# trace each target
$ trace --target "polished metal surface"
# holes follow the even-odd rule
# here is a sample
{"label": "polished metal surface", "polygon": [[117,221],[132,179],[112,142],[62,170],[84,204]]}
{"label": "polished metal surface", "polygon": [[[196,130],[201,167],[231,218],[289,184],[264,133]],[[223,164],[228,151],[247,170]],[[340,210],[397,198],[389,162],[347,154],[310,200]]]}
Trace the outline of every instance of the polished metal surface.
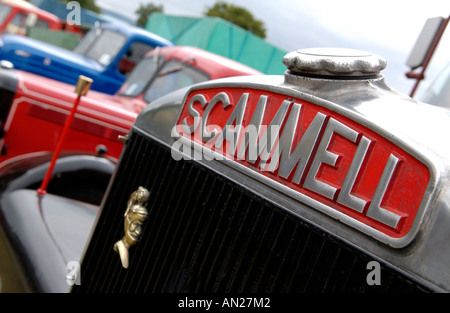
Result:
{"label": "polished metal surface", "polygon": [[289,71],[300,74],[307,74],[331,76],[351,76],[356,77],[360,76],[375,75],[386,67],[386,62],[382,57],[363,51],[351,49],[335,48],[312,48],[310,49],[304,49],[289,53],[283,58],[283,63]]}
{"label": "polished metal surface", "polygon": [[82,75],[80,75],[77,82],[75,90],[75,93],[79,96],[86,96],[93,82],[94,81],[90,78]]}
{"label": "polished metal surface", "polygon": [[145,206],[146,206],[149,197],[149,193],[147,189],[143,187],[140,187],[132,193],[127,204],[126,210],[124,214],[124,235],[121,240],[117,241],[114,245],[114,251],[118,253],[120,257],[123,268],[128,268],[129,264],[129,248],[137,243],[140,239],[142,235],[142,227],[148,216],[148,212]]}

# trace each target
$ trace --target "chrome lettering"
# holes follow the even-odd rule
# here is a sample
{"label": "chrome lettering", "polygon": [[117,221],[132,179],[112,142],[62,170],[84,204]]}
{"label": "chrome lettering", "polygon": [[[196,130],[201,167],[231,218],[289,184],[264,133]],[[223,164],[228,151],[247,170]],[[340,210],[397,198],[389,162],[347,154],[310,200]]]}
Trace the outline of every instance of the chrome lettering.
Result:
{"label": "chrome lettering", "polygon": [[351,194],[354,185],[368,150],[371,141],[365,137],[362,136],[345,179],[342,187],[337,198],[337,202],[358,212],[362,213],[367,202]]}
{"label": "chrome lettering", "polygon": [[339,155],[333,153],[327,150],[334,133],[337,133],[354,142],[357,140],[358,133],[341,123],[330,117],[330,119],[320,143],[318,149],[304,183],[304,187],[320,194],[330,199],[333,199],[336,192],[337,188],[316,179],[320,166],[324,163],[335,166]]}
{"label": "chrome lettering", "polygon": [[[290,105],[292,102],[288,100],[284,100],[281,105],[266,131],[264,131],[263,135],[258,142],[258,151],[261,151],[261,160],[259,166],[262,170],[274,172],[276,168],[278,161],[271,165],[271,163],[267,164],[267,160],[270,158],[270,153],[278,140],[279,136],[280,127],[283,123]],[[275,160],[279,158],[271,158]],[[277,151],[275,148],[275,154]]]}
{"label": "chrome lettering", "polygon": [[398,215],[381,207],[381,203],[385,195],[388,186],[394,173],[398,163],[399,159],[392,154],[391,154],[388,160],[376,190],[373,198],[369,207],[366,215],[378,221],[395,229],[401,217]]}
{"label": "chrome lettering", "polygon": [[200,114],[197,110],[195,110],[193,106],[195,102],[200,102],[200,103],[203,109],[207,103],[207,101],[205,97],[201,94],[196,94],[198,95],[193,96],[189,102],[188,105],[188,111],[190,115],[190,116],[194,118],[194,124],[192,125],[188,125],[187,118],[185,118],[182,122],[182,128],[185,133],[192,133],[198,126],[200,119],[201,115]]}
{"label": "chrome lettering", "polygon": [[[261,160],[259,166],[262,169],[271,171],[272,170],[269,163],[269,168],[265,168],[267,164],[266,161],[268,160],[273,147],[279,136],[280,125],[283,125],[291,101],[284,100],[268,127],[262,124],[262,120],[264,115],[267,101],[267,96],[261,96],[259,100],[256,108],[249,125],[245,129],[245,131],[239,138],[243,137],[239,148],[237,157],[242,160],[245,159],[245,153],[248,147],[249,152],[247,155],[247,161],[251,163],[255,163],[259,156]],[[259,138],[260,133],[264,134]]]}
{"label": "chrome lettering", "polygon": [[230,105],[230,100],[228,96],[225,92],[221,92],[216,95],[213,98],[209,104],[207,105],[202,118],[201,125],[201,131],[202,129],[201,136],[202,140],[207,141],[213,139],[217,134],[218,136],[219,132],[215,127],[211,132],[207,127],[207,123],[209,116],[210,113],[214,107],[218,102],[222,102],[222,104],[224,109]]}
{"label": "chrome lettering", "polygon": [[300,114],[301,106],[300,104],[294,103],[290,114],[283,131],[280,140],[278,147],[280,156],[279,163],[279,176],[287,179],[297,163],[297,168],[292,181],[295,183],[299,184],[307,163],[312,155],[312,151],[316,144],[321,129],[326,117],[324,114],[318,112],[292,153],[292,148],[293,140]]}
{"label": "chrome lettering", "polygon": [[[228,140],[230,143],[229,150],[229,154],[234,155],[236,151],[238,140],[238,136],[241,132],[245,112],[249,94],[244,92],[239,101],[234,109],[225,126],[222,132],[222,136],[216,141],[216,148],[220,148],[224,140]],[[232,125],[235,124],[235,126]]]}
{"label": "chrome lettering", "polygon": [[[238,156],[237,154],[238,159],[243,160],[245,159],[245,153],[250,144],[251,146],[250,151],[254,151],[257,147],[257,142],[258,136],[260,132],[268,97],[262,94],[259,99],[255,110],[250,121],[249,125],[246,130],[246,131],[243,135],[242,141],[238,151]],[[247,161],[253,163],[257,160],[257,156],[253,156],[252,158],[247,158]],[[257,154],[259,156],[259,150]]]}

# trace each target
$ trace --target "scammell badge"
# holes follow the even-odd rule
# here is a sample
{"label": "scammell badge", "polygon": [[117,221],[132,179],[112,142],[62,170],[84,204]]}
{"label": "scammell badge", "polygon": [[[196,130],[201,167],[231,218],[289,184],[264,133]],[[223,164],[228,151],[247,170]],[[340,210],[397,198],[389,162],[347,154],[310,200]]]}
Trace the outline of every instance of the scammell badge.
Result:
{"label": "scammell badge", "polygon": [[139,241],[142,234],[142,227],[148,216],[146,206],[149,196],[149,192],[145,187],[140,187],[132,193],[127,203],[127,207],[124,216],[124,234],[123,238],[114,244],[114,250],[120,255],[121,263],[124,268],[128,268],[129,262],[129,253],[128,249]]}
{"label": "scammell badge", "polygon": [[[322,212],[387,244],[397,248],[405,247],[415,236],[423,219],[433,185],[436,180],[431,163],[415,149],[400,140],[390,132],[373,124],[364,116],[353,114],[340,106],[303,95],[297,98],[293,96],[290,89],[264,89],[250,85],[232,86],[215,84],[191,89],[185,99],[174,130],[182,144],[189,148],[193,147],[197,155],[207,155],[206,160],[224,160],[230,166],[302,203],[315,210]],[[287,72],[286,77],[292,77],[291,86],[297,79]],[[318,85],[326,83],[322,79]]]}

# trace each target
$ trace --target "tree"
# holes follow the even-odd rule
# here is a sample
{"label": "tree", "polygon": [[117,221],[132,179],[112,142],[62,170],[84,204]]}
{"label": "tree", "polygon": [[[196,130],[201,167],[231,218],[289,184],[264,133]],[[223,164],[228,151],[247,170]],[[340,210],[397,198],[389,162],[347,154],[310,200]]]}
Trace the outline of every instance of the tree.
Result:
{"label": "tree", "polygon": [[[77,0],[81,7],[85,9],[90,10],[97,13],[101,13],[101,9],[95,4],[95,0]],[[63,0],[63,2],[68,3],[72,1],[73,0]]]}
{"label": "tree", "polygon": [[137,25],[141,27],[145,27],[147,23],[148,19],[153,12],[163,12],[163,6],[161,5],[155,5],[151,3],[149,3],[145,5],[144,4],[140,4],[139,8],[134,13],[138,15],[137,24]]}
{"label": "tree", "polygon": [[213,16],[222,18],[236,25],[241,27],[250,32],[264,39],[266,36],[266,30],[263,21],[254,18],[252,14],[244,8],[240,7],[220,1],[218,1],[210,8],[206,8],[207,10],[204,14],[207,16]]}

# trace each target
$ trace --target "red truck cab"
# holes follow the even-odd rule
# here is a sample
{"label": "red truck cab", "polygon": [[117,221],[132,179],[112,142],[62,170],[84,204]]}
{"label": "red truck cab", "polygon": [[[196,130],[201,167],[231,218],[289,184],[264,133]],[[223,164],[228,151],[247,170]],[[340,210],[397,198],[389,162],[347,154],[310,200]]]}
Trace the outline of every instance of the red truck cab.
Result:
{"label": "red truck cab", "polygon": [[27,31],[27,27],[38,27],[55,30],[61,30],[64,24],[58,17],[27,2],[22,0],[2,0],[0,3],[0,34],[7,33],[26,35]]}
{"label": "red truck cab", "polygon": [[105,101],[112,101],[124,104],[128,104],[132,103],[139,111],[153,101],[160,97],[173,91],[199,82],[233,76],[261,75],[262,73],[245,65],[198,48],[186,46],[175,46],[171,47],[157,48],[153,51],[149,52],[146,58],[139,63],[119,90],[113,97],[104,94]]}

